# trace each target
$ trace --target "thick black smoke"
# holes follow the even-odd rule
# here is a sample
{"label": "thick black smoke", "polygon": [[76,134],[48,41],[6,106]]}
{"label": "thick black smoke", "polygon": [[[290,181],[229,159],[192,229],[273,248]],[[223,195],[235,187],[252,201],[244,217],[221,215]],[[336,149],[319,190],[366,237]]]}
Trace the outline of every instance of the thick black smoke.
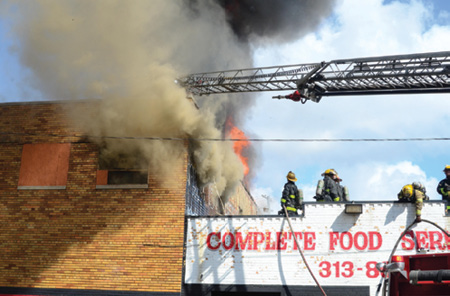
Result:
{"label": "thick black smoke", "polygon": [[302,35],[313,30],[326,17],[331,13],[335,0],[218,0],[220,4],[225,10],[228,22],[236,35],[242,40],[247,40],[253,36],[279,42],[283,42],[296,39]]}

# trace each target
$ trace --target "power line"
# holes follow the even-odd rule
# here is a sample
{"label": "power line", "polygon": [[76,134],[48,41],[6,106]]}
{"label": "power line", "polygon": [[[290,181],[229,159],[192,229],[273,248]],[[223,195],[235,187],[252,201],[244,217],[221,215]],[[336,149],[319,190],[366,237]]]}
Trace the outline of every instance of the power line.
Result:
{"label": "power line", "polygon": [[138,140],[176,141],[198,141],[221,142],[401,142],[424,141],[450,141],[450,137],[426,137],[404,138],[330,138],[248,138],[244,139],[238,138],[208,138],[176,137],[143,137],[121,136],[89,136],[69,135],[47,134],[1,132],[0,132],[0,135],[34,136],[44,136],[70,138],[85,138],[108,139]]}

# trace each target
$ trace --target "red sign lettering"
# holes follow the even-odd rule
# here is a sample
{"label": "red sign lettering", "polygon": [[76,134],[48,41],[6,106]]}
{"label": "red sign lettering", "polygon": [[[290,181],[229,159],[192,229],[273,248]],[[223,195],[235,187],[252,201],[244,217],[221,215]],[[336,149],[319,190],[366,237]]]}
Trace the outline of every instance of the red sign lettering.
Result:
{"label": "red sign lettering", "polygon": [[349,232],[341,232],[343,233],[335,232],[329,232],[330,246],[330,250],[335,250],[337,246],[341,249],[347,251],[353,248],[353,247],[357,250],[361,251],[369,249],[370,251],[377,250],[381,247],[382,243],[382,235],[378,232],[371,231],[366,234],[365,232],[356,232],[354,236]]}
{"label": "red sign lettering", "polygon": [[235,240],[234,236],[231,232],[227,232],[223,235],[222,240],[222,246],[223,246],[225,250],[229,250],[233,248],[235,244]]}
{"label": "red sign lettering", "polygon": [[330,243],[330,247],[328,248],[331,250],[335,250],[335,246],[337,245],[339,236],[339,232],[330,232],[329,234],[330,240],[329,238]]}
{"label": "red sign lettering", "polygon": [[246,240],[243,240],[241,232],[236,232],[235,237],[235,243],[236,241],[235,249],[238,250],[245,250],[248,245],[250,250],[251,248],[251,246],[249,240],[251,238],[252,234],[251,232],[248,233],[245,239]]}
{"label": "red sign lettering", "polygon": [[378,232],[370,231],[369,234],[369,250],[378,250],[382,246],[382,242],[383,242],[381,234]]}
{"label": "red sign lettering", "polygon": [[[343,232],[340,237],[340,238],[339,242],[342,250],[349,250],[351,249],[353,245],[353,241],[352,234],[348,232]],[[347,237],[347,242],[348,242],[346,246],[345,243],[345,237]]]}
{"label": "red sign lettering", "polygon": [[413,239],[414,237],[414,233],[413,231],[409,231],[403,236],[401,245],[403,250],[413,250],[415,243]]}
{"label": "red sign lettering", "polygon": [[449,251],[450,249],[450,237],[448,236],[443,232],[442,233],[443,238],[442,241],[442,250],[448,249]]}
{"label": "red sign lettering", "polygon": [[[302,239],[302,233],[300,232],[296,232],[294,233],[296,238],[297,238],[297,242],[298,241]],[[294,250],[298,250],[297,244],[295,243],[295,239],[294,241]],[[289,233],[289,239],[292,239],[292,233]]]}
{"label": "red sign lettering", "polygon": [[287,235],[287,233],[277,232],[277,250],[286,250],[287,246],[286,242],[285,242]]}
{"label": "red sign lettering", "polygon": [[361,267],[357,267],[354,263],[350,261],[346,261],[342,262],[339,261],[332,263],[328,261],[321,261],[319,264],[319,276],[326,278],[333,276],[336,278],[342,277],[349,278],[354,277],[355,273],[364,272],[368,278],[376,278],[383,275],[376,269],[376,263],[378,262],[372,261],[366,262],[365,268]]}
{"label": "red sign lettering", "polygon": [[368,236],[363,232],[357,232],[354,237],[354,245],[357,250],[364,250],[367,248],[368,244]]}
{"label": "red sign lettering", "polygon": [[[228,232],[223,233],[217,232],[212,232],[208,234],[206,242],[207,247],[212,250],[216,250],[221,247],[226,250],[257,250],[263,248],[266,250],[287,250],[289,245],[294,250],[299,249],[295,243],[294,234],[300,244],[303,239],[301,247],[307,251],[312,251],[316,249],[316,232],[296,232],[293,234],[289,232],[248,232],[247,234],[240,232]],[[339,250],[348,251],[354,249],[358,251],[371,251],[378,250],[382,246],[383,240],[381,234],[375,231],[364,232],[359,231],[354,234],[348,231],[344,232],[329,232],[329,250]],[[446,246],[443,244],[444,237],[442,233],[436,231],[432,232],[423,232],[417,232],[418,241],[421,246],[430,247],[434,249],[444,250]],[[414,245],[414,241],[408,235],[403,237],[402,242],[402,248],[405,250],[411,250]],[[412,231],[409,235],[415,236]],[[446,237],[446,242],[450,241]]]}
{"label": "red sign lettering", "polygon": [[418,249],[422,248],[427,249],[429,248],[428,235],[429,234],[425,231],[416,231],[417,247]]}
{"label": "red sign lettering", "polygon": [[[263,243],[265,238],[264,233],[260,232],[254,232],[253,235],[254,235],[253,244],[253,250],[258,250],[258,244],[262,243],[262,241]],[[258,239],[259,236],[262,239]]]}
{"label": "red sign lettering", "polygon": [[307,250],[315,250],[316,243],[315,242],[316,236],[315,232],[305,232],[304,239],[304,249]]}
{"label": "red sign lettering", "polygon": [[430,248],[431,250],[435,250],[437,249],[441,250],[445,250],[445,246],[442,244],[443,238],[443,233],[438,231],[431,231],[429,232]]}
{"label": "red sign lettering", "polygon": [[[413,250],[415,246],[419,249],[421,248],[425,249],[436,250],[441,250],[450,249],[450,238],[442,232],[438,231],[408,231],[402,239],[402,249],[407,250]],[[415,245],[417,241],[417,246]]]}
{"label": "red sign lettering", "polygon": [[271,232],[266,232],[266,250],[276,250],[276,242],[271,240]]}
{"label": "red sign lettering", "polygon": [[[212,250],[215,250],[219,248],[221,244],[220,241],[221,237],[221,233],[211,232],[207,237],[206,243],[208,248]],[[216,240],[216,245],[213,246],[211,243],[211,239],[214,235],[216,237],[215,242]]]}

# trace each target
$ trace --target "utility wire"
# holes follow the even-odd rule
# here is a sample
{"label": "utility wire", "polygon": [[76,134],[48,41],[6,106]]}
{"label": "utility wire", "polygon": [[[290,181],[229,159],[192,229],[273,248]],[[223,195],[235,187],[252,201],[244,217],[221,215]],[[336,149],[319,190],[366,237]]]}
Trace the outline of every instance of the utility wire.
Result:
{"label": "utility wire", "polygon": [[112,139],[139,140],[148,140],[171,141],[184,141],[188,140],[218,142],[400,142],[423,141],[450,141],[450,137],[427,137],[405,138],[331,138],[259,138],[208,138],[176,137],[143,137],[121,136],[89,136],[69,135],[47,134],[24,133],[4,132],[0,132],[0,135],[36,136],[66,137],[85,138]]}

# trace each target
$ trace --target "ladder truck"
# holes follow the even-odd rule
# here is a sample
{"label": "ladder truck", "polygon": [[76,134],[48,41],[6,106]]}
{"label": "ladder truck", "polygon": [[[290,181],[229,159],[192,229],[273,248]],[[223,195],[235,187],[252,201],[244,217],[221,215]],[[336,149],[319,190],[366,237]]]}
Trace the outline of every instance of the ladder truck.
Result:
{"label": "ladder truck", "polygon": [[[286,99],[304,103],[308,101],[319,103],[323,97],[359,95],[427,94],[440,93],[450,93],[450,51],[440,52],[411,54],[349,59],[340,59],[327,62],[242,69],[192,74],[179,78],[176,82],[185,88],[187,92],[195,96],[218,94],[262,92],[266,91],[277,92],[287,91],[294,92],[287,95],[275,95],[272,99]],[[390,278],[388,286],[383,288],[383,295],[448,295],[450,288],[450,253],[439,254],[420,254],[408,256],[394,256],[392,262],[380,263],[380,271]]]}

